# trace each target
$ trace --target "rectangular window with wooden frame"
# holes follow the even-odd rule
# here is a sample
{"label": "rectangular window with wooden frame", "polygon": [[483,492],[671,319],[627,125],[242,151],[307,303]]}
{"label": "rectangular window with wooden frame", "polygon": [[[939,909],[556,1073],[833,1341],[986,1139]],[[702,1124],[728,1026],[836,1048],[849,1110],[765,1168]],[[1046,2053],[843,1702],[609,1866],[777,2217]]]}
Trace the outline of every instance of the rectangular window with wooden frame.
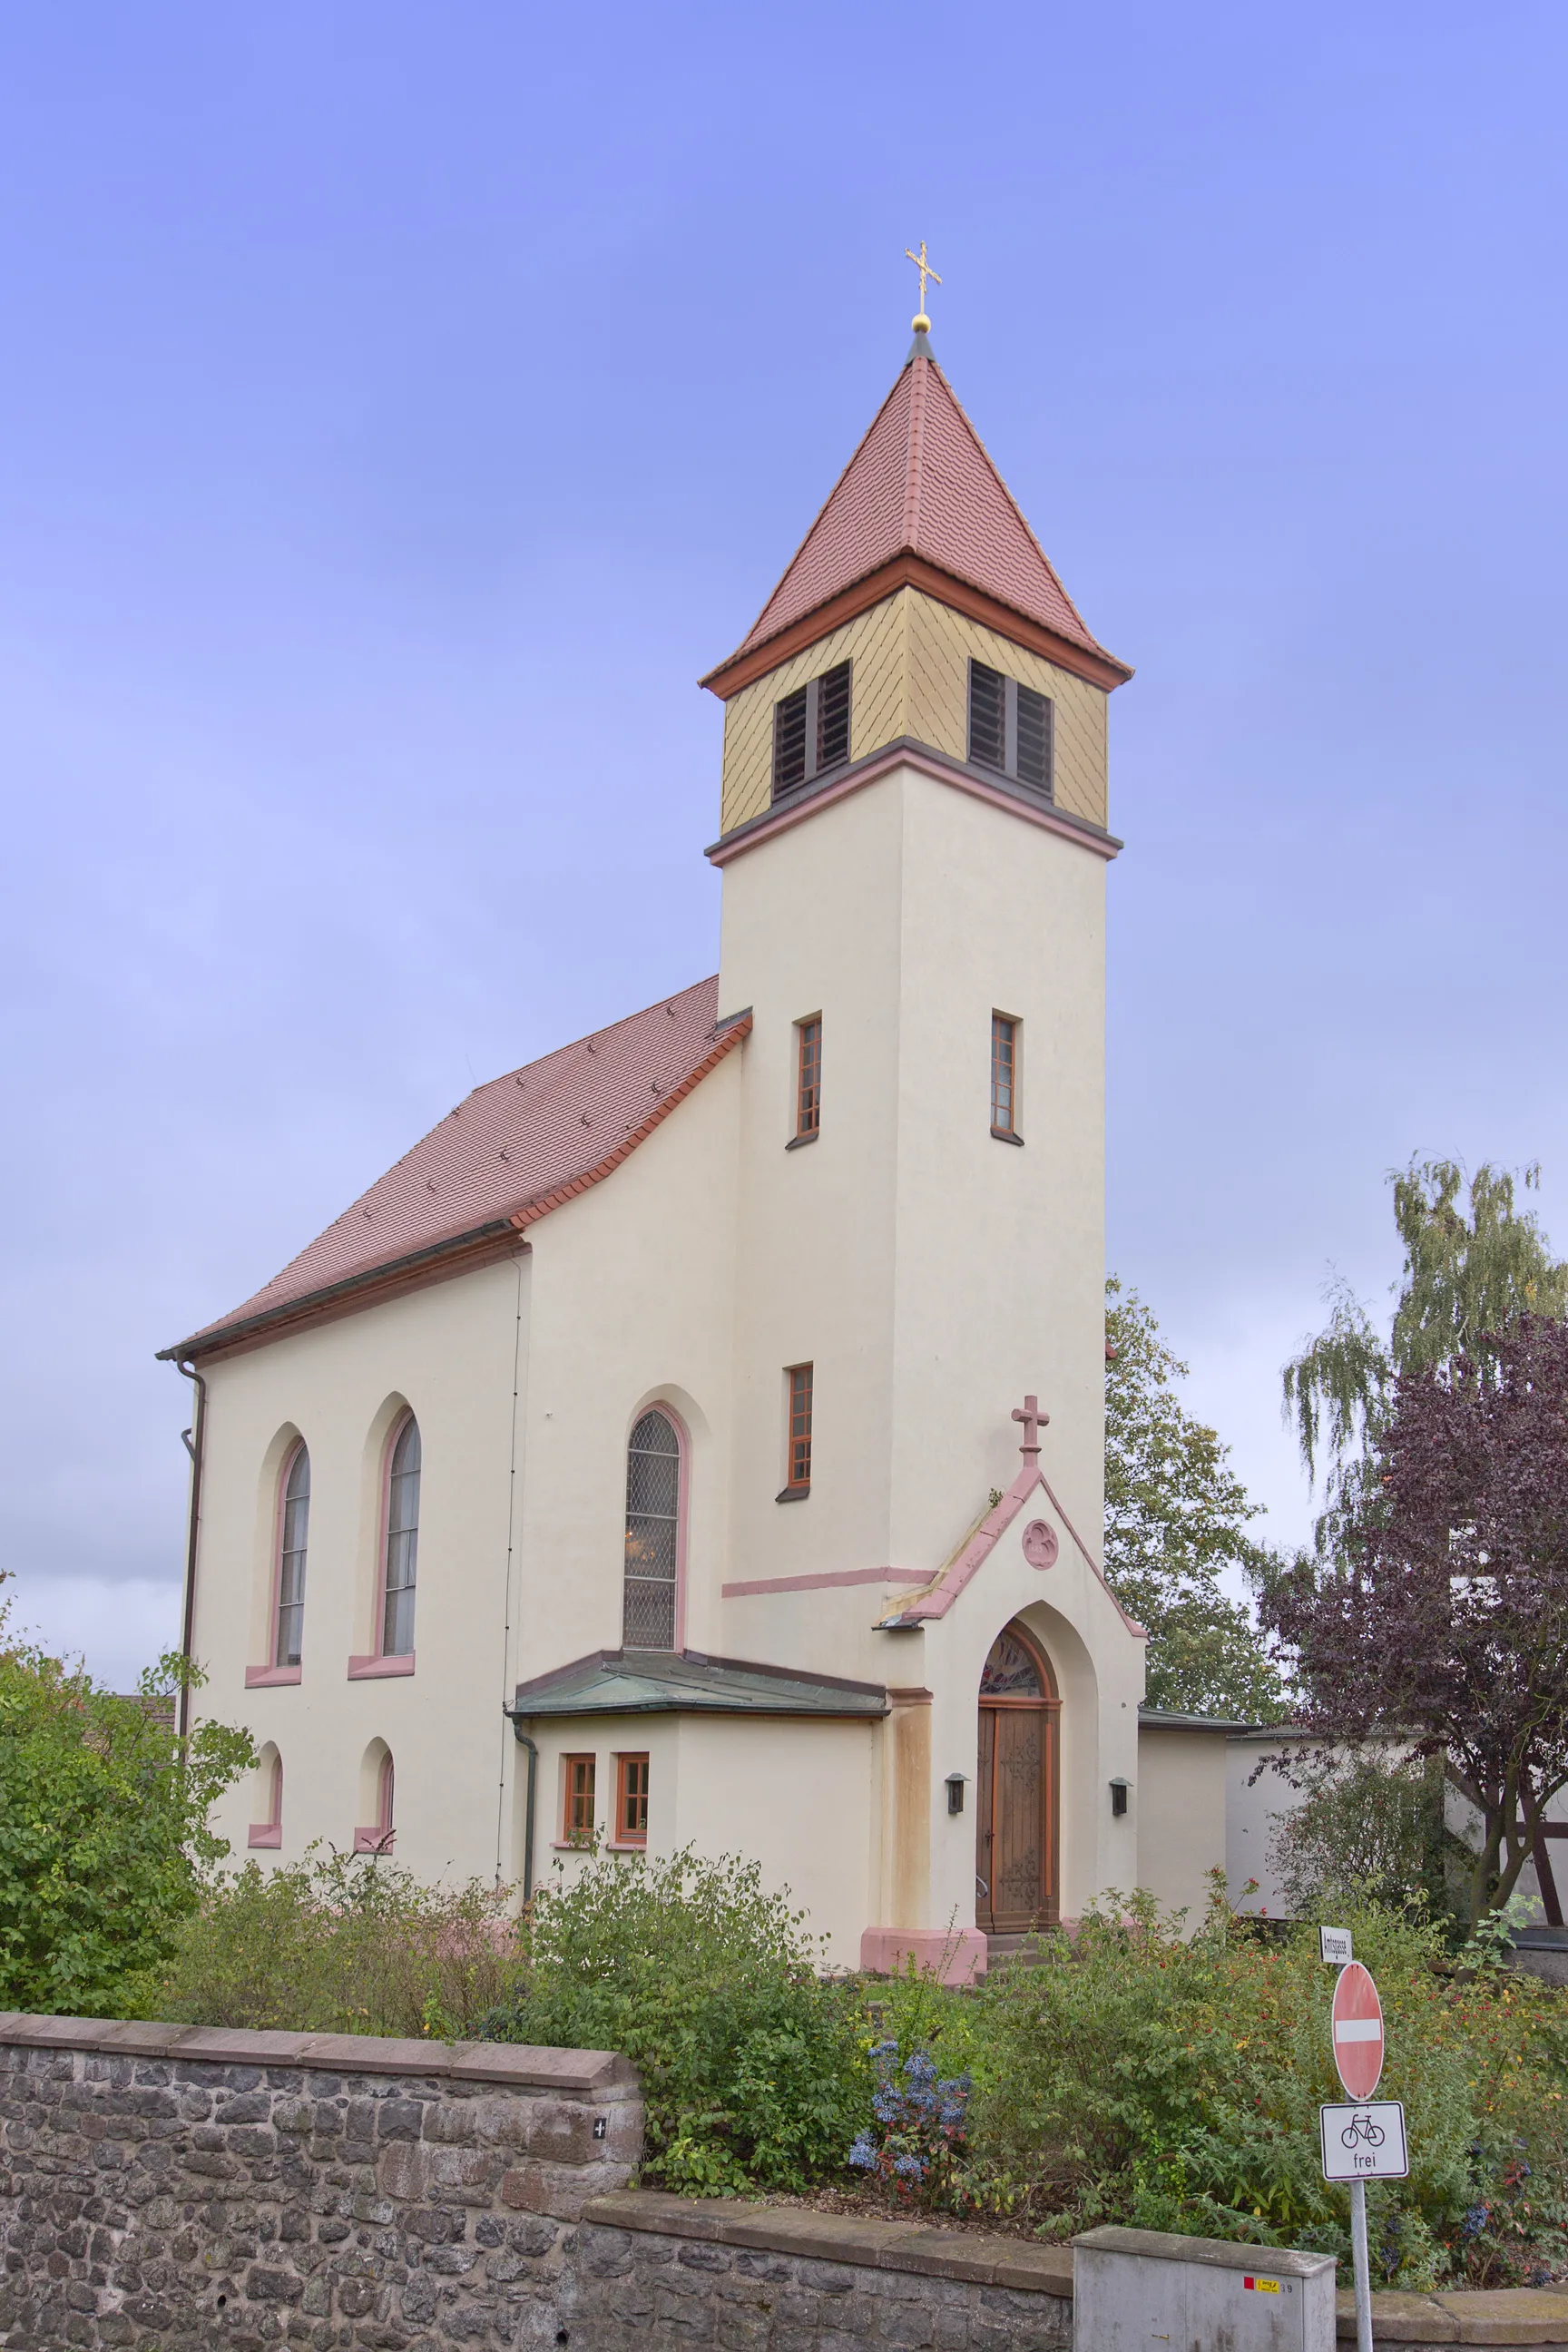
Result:
{"label": "rectangular window with wooden frame", "polygon": [[590,1843],[595,1835],[596,1759],[594,1754],[568,1754],[563,1759],[564,1783],[563,1832],[564,1842],[572,1845]]}
{"label": "rectangular window with wooden frame", "polygon": [[816,1138],[821,1128],[822,1020],[817,1014],[795,1024],[796,1048],[795,1064],[795,1143]]}
{"label": "rectangular window with wooden frame", "polygon": [[650,1777],[647,1754],[623,1754],[617,1758],[616,1843],[643,1845],[647,1843]]}
{"label": "rectangular window with wooden frame", "polygon": [[1021,1024],[1016,1017],[994,1012],[991,1029],[991,1133],[995,1138],[1017,1144],[1023,1141],[1019,1130],[1019,1097]]}
{"label": "rectangular window with wooden frame", "polygon": [[812,1456],[814,1368],[810,1363],[790,1367],[786,1372],[786,1483],[777,1500],[800,1498],[810,1492]]}

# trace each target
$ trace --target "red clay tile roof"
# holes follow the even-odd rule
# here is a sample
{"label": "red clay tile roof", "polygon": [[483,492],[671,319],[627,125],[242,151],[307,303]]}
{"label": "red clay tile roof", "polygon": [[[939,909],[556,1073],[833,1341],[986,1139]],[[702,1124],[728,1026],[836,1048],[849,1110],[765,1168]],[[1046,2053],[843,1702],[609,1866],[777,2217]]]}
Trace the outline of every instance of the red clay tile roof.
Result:
{"label": "red clay tile roof", "polygon": [[264,1288],[168,1355],[212,1346],[216,1337],[491,1224],[523,1226],[611,1171],[751,1026],[745,1020],[716,1027],[718,981],[710,978],[647,1009],[476,1089]]}
{"label": "red clay tile roof", "polygon": [[861,579],[906,551],[921,557],[1088,651],[1103,653],[1073,605],[934,360],[917,352],[911,355],[758,619],[731,661],[773,637]]}

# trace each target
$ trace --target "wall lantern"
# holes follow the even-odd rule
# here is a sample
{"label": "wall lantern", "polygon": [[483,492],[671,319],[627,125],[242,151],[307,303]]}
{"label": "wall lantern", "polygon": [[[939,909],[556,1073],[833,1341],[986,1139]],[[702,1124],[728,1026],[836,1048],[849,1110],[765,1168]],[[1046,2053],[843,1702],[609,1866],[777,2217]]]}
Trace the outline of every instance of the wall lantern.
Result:
{"label": "wall lantern", "polygon": [[945,1782],[948,1801],[948,1811],[950,1815],[960,1815],[963,1810],[963,1794],[966,1776],[961,1773],[948,1775]]}
{"label": "wall lantern", "polygon": [[1131,1783],[1123,1778],[1113,1778],[1110,1783],[1111,1801],[1111,1811],[1113,1817],[1125,1816],[1128,1811]]}

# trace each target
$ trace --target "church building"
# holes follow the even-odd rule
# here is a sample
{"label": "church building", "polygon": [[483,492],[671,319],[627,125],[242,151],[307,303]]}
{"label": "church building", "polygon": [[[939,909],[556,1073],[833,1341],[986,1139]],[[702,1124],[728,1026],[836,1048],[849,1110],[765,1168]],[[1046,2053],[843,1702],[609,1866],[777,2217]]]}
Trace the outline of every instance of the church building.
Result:
{"label": "church building", "polygon": [[719,973],[477,1088],[258,1294],[165,1354],[197,1382],[184,1645],[209,1675],[195,1706],[253,1729],[262,1764],[215,1817],[237,1851],[297,1860],[312,1842],[392,1855],[422,1877],[538,1884],[583,1852],[738,1853],[793,1892],[840,1964],[886,1968],[909,1953],[955,1976],[1112,1887],[1202,1906],[1205,1870],[1225,1861],[1225,1727],[1142,1712],[1144,1639],[1102,1579],[1104,964],[1110,697],[1131,676],[1082,620],[935,362],[923,311],[904,366],[758,619],[702,682],[725,706],[717,836],[705,852],[723,877]]}

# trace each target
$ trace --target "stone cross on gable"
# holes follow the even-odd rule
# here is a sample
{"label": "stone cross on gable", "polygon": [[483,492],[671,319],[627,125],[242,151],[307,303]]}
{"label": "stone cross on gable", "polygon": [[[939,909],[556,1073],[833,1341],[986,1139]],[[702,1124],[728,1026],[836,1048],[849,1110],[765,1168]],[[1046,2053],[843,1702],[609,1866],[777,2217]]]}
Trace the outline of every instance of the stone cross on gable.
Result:
{"label": "stone cross on gable", "polygon": [[1038,1429],[1049,1423],[1049,1413],[1039,1410],[1037,1395],[1026,1394],[1023,1409],[1013,1409],[1011,1419],[1023,1424],[1025,1433],[1020,1451],[1026,1455],[1039,1453]]}

